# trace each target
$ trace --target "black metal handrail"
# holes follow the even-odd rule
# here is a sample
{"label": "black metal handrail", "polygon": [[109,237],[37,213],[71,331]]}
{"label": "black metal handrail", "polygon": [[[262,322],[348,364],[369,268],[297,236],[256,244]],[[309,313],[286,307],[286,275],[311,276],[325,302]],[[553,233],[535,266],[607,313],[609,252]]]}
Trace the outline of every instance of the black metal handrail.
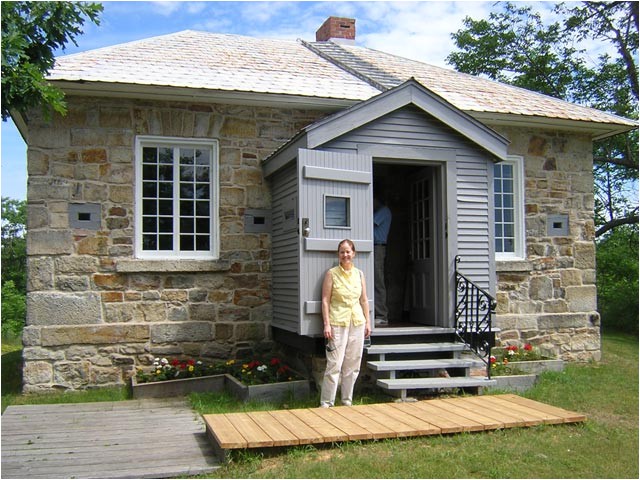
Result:
{"label": "black metal handrail", "polygon": [[496,307],[496,300],[487,292],[478,286],[458,271],[458,265],[461,260],[460,256],[455,256],[456,299],[455,317],[456,321],[456,335],[486,364],[487,378],[491,377],[490,355],[493,344],[492,327],[492,320]]}

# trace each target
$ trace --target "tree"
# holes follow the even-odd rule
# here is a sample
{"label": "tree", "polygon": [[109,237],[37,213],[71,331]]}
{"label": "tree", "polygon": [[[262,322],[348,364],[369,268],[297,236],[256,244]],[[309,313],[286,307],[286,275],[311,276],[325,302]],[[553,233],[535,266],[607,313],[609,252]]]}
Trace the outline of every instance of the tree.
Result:
{"label": "tree", "polygon": [[21,291],[26,293],[26,201],[22,200],[17,200],[6,197],[2,197],[1,202],[1,213],[2,217],[1,232],[1,278],[3,286],[7,281],[13,281],[15,287]]}
{"label": "tree", "polygon": [[1,234],[1,261],[2,325],[1,329],[3,337],[15,337],[20,334],[25,323],[26,311],[26,202],[4,197],[1,200],[1,213],[2,217]]}
{"label": "tree", "polygon": [[2,48],[1,83],[2,120],[6,122],[12,109],[22,113],[33,107],[41,106],[47,115],[50,108],[61,114],[67,113],[63,92],[46,81],[45,76],[54,64],[54,50],[63,48],[70,41],[77,45],[75,37],[83,32],[81,28],[85,21],[85,17],[97,25],[103,8],[99,3],[83,3],[55,1],[41,2],[3,2],[1,10]]}
{"label": "tree", "polygon": [[[460,51],[452,52],[446,60],[460,71],[481,75],[576,103],[607,111],[625,117],[638,119],[638,67],[636,61],[638,50],[638,2],[585,2],[571,8],[563,4],[555,5],[554,12],[561,20],[548,24],[529,6],[503,4],[501,11],[491,13],[488,20],[474,20],[468,17],[464,21],[465,28],[451,35]],[[638,161],[638,131],[634,131],[594,142],[594,173],[596,180],[596,213],[597,236],[601,236],[610,230],[621,225],[638,223],[638,208],[629,201],[627,196],[621,194],[621,189],[631,183],[637,191]],[[585,39],[607,42],[617,54],[613,56],[604,52],[593,62],[588,51],[578,46]]]}

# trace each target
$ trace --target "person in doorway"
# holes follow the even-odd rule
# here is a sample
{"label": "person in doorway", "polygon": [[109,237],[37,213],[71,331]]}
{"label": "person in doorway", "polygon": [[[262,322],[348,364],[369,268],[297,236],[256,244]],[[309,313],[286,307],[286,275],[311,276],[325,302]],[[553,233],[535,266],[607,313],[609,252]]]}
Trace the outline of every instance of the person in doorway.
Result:
{"label": "person in doorway", "polygon": [[365,279],[363,273],[354,266],[353,262],[356,252],[354,243],[347,238],[339,243],[338,248],[339,265],[328,270],[325,275],[322,287],[322,315],[324,326],[323,332],[326,344],[326,355],[327,363],[321,388],[320,407],[333,407],[338,387],[340,383],[342,405],[351,406],[353,399],[353,392],[356,380],[359,374],[365,337],[369,337],[371,329]]}
{"label": "person in doorway", "polygon": [[392,215],[390,210],[383,202],[378,193],[374,193],[374,215],[373,219],[374,225],[374,281],[375,303],[375,326],[388,326],[388,315],[387,300],[385,280],[385,265],[387,241],[392,219]]}

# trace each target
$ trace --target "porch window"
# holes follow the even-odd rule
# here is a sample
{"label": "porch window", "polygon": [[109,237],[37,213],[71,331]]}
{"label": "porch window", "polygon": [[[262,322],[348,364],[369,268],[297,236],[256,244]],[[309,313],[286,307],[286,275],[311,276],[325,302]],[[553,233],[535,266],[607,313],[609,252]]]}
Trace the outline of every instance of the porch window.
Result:
{"label": "porch window", "polygon": [[218,257],[218,175],[217,142],[192,139],[149,137],[136,137],[136,257],[147,259],[212,259]]}
{"label": "porch window", "polygon": [[342,197],[325,195],[324,200],[324,218],[325,227],[350,228],[351,224],[350,219],[350,197]]}
{"label": "porch window", "polygon": [[506,160],[494,165],[494,195],[495,237],[495,249],[496,259],[505,260],[519,258],[524,258],[524,188],[523,159],[519,157],[510,157]]}

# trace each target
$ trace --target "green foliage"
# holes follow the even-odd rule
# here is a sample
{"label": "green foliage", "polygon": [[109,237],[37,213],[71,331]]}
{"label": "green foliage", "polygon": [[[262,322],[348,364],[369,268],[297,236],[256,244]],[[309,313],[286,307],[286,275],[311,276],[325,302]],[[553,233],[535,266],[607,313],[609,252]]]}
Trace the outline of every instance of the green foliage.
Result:
{"label": "green foliage", "polygon": [[[451,35],[459,50],[450,54],[446,60],[458,70],[493,79],[630,118],[638,119],[638,2],[582,2],[576,6],[557,4],[553,12],[557,21],[550,22],[530,6],[508,3],[495,4],[499,10],[491,13],[488,19],[474,20],[468,17],[464,21],[464,28]],[[638,224],[638,208],[629,198],[637,198],[638,152],[638,131],[629,132],[594,142],[594,150],[596,189],[596,223],[598,236],[622,224]],[[607,54],[597,55],[578,46],[584,39],[608,43],[618,53],[613,57]]]}
{"label": "green foliage", "polygon": [[605,238],[598,242],[596,254],[597,260],[597,271],[598,307],[602,317],[602,328],[622,331],[638,335],[639,301],[638,303],[639,287],[638,246],[639,238],[637,226],[624,225],[610,232]]}
{"label": "green foliage", "polygon": [[1,12],[2,36],[2,119],[6,120],[13,109],[23,112],[32,107],[39,106],[48,114],[48,107],[61,114],[67,113],[63,92],[49,83],[45,77],[54,64],[54,50],[63,49],[69,41],[77,45],[75,39],[82,32],[81,28],[87,18],[95,24],[99,24],[98,17],[103,8],[99,3],[18,1],[16,2],[3,2]]}
{"label": "green foliage", "polygon": [[1,325],[2,337],[18,337],[21,333],[25,324],[26,314],[26,297],[25,293],[17,289],[12,281],[8,281],[2,285],[2,293],[1,310],[2,314]]}
{"label": "green foliage", "polygon": [[15,287],[22,292],[26,292],[26,201],[22,200],[17,200],[6,197],[2,197],[1,202],[2,217],[1,238],[1,255],[2,285],[11,280]]}

